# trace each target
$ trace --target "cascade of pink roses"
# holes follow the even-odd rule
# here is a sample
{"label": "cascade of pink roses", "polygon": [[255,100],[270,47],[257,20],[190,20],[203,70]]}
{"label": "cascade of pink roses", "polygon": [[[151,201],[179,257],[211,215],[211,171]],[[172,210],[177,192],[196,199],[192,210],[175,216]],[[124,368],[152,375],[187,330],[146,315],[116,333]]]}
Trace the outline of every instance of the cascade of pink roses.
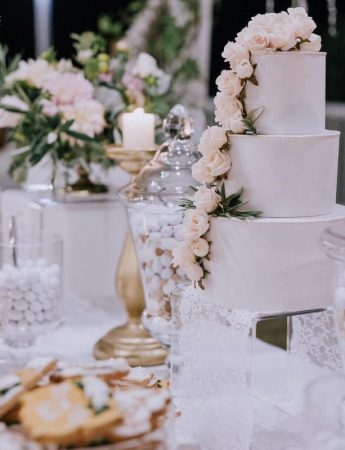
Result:
{"label": "cascade of pink roses", "polygon": [[183,224],[184,241],[173,251],[173,264],[182,268],[190,280],[202,287],[202,280],[208,273],[204,265],[204,259],[209,259],[210,243],[207,238],[207,234],[210,228],[210,216],[218,207],[221,201],[217,184],[222,179],[227,177],[231,167],[231,161],[229,149],[229,137],[233,134],[256,134],[253,121],[253,114],[246,111],[244,90],[247,82],[257,83],[255,76],[255,65],[252,64],[251,55],[263,52],[288,51],[307,51],[318,52],[321,48],[321,37],[313,33],[316,27],[314,20],[308,16],[303,7],[289,8],[287,12],[275,13],[254,16],[249,23],[237,36],[234,42],[228,42],[225,47],[222,56],[230,66],[230,70],[223,70],[216,81],[219,92],[215,95],[215,120],[221,126],[212,126],[205,130],[201,137],[198,149],[202,156],[192,167],[193,177],[202,184],[195,193],[192,199],[190,207],[185,214]]}

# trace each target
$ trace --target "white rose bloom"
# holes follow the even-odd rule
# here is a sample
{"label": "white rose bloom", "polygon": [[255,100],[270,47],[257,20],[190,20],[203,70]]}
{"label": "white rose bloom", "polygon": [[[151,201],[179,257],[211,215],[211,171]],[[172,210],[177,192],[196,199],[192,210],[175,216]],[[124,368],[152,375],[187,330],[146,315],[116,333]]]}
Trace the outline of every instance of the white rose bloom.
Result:
{"label": "white rose bloom", "polygon": [[229,94],[218,92],[214,99],[214,103],[216,108],[215,115],[218,122],[222,124],[229,117],[233,115],[238,112],[243,112],[243,106],[241,102],[236,98],[231,97]]}
{"label": "white rose bloom", "polygon": [[18,68],[5,77],[5,83],[7,86],[11,86],[17,81],[24,81],[31,86],[40,88],[44,81],[56,72],[54,68],[45,60],[41,59],[34,60],[30,59],[27,61],[20,61]]}
{"label": "white rose bloom", "polygon": [[240,134],[244,132],[246,128],[243,122],[243,118],[242,113],[239,112],[233,115],[234,116],[229,117],[228,123],[229,127],[228,125],[229,130],[236,134]]}
{"label": "white rose bloom", "polygon": [[300,38],[304,40],[309,38],[312,33],[316,28],[316,24],[312,18],[307,15],[306,11],[302,8],[292,8],[288,9],[291,25],[293,29],[296,38]]}
{"label": "white rose bloom", "polygon": [[214,178],[223,175],[230,170],[231,166],[231,159],[229,153],[230,152],[222,152],[218,150],[218,151],[206,158],[206,166],[210,173]]}
{"label": "white rose bloom", "polygon": [[198,240],[193,241],[191,245],[191,249],[195,256],[200,257],[205,257],[209,252],[209,244],[207,240],[203,238],[199,238]]}
{"label": "white rose bloom", "polygon": [[251,19],[251,20],[248,25],[248,29],[254,28],[259,29],[269,34],[272,30],[273,24],[277,15],[274,13],[268,13],[266,14],[259,14]]}
{"label": "white rose bloom", "polygon": [[221,148],[226,144],[228,140],[226,132],[223,128],[217,126],[213,126],[206,129],[201,136],[199,146],[198,144],[198,149],[203,156],[205,156]]}
{"label": "white rose bloom", "polygon": [[279,49],[283,51],[287,51],[295,47],[296,43],[296,39],[293,27],[290,16],[284,12],[276,14],[276,18],[273,24],[272,32],[269,34],[270,40],[270,47],[275,49]]}
{"label": "white rose bloom", "polygon": [[303,51],[319,52],[321,49],[321,36],[312,33],[309,38],[308,41],[302,42],[300,46],[300,50]]}
{"label": "white rose bloom", "polygon": [[195,263],[195,256],[189,245],[186,244],[186,243],[182,243],[175,247],[172,252],[173,258],[173,263],[172,263],[174,267],[178,267],[185,268]]}
{"label": "white rose bloom", "polygon": [[208,214],[204,211],[196,209],[191,209],[186,211],[183,222],[183,231],[186,241],[192,241],[199,238],[205,234],[208,230],[210,225],[209,224],[209,218]]}
{"label": "white rose bloom", "polygon": [[6,95],[0,99],[0,123],[0,128],[13,128],[17,126],[23,117],[23,115],[19,113],[15,113],[7,111],[1,108],[3,106],[12,107],[24,111],[28,111],[28,105],[18,97],[14,95]]}
{"label": "white rose bloom", "polygon": [[291,16],[300,16],[306,18],[308,17],[308,15],[306,11],[303,7],[296,7],[294,8],[289,8],[287,9],[287,13]]}
{"label": "white rose bloom", "polygon": [[152,76],[159,78],[165,73],[158,67],[156,59],[150,55],[143,52],[139,54],[139,55],[132,69],[133,75],[138,76],[142,78],[146,78]]}
{"label": "white rose bloom", "polygon": [[207,167],[206,162],[206,157],[203,157],[195,163],[193,164],[192,169],[192,175],[194,179],[202,183],[212,183],[214,180],[214,178],[210,172],[210,169]]}
{"label": "white rose bloom", "polygon": [[219,90],[220,91],[228,94],[234,97],[239,95],[243,87],[242,80],[235,74],[229,70],[223,70],[216,80],[216,84]]}
{"label": "white rose bloom", "polygon": [[239,61],[234,68],[234,70],[239,78],[243,79],[247,79],[250,78],[253,73],[254,70],[249,59],[245,59],[240,61]]}
{"label": "white rose bloom", "polygon": [[197,264],[194,264],[185,269],[185,271],[187,276],[191,281],[196,282],[200,281],[203,276],[203,270],[201,266]]}
{"label": "white rose bloom", "polygon": [[265,50],[269,45],[269,34],[265,31],[258,28],[253,28],[248,30],[244,37],[243,43],[244,47],[248,49],[250,52],[255,53]]}
{"label": "white rose bloom", "polygon": [[222,54],[222,57],[233,66],[237,64],[240,61],[244,59],[249,59],[249,54],[248,50],[238,43],[234,42],[228,42],[226,45]]}
{"label": "white rose bloom", "polygon": [[207,186],[201,186],[195,193],[193,197],[194,203],[197,209],[203,210],[208,213],[212,212],[217,208],[220,201],[221,197],[216,191],[215,187],[208,188]]}

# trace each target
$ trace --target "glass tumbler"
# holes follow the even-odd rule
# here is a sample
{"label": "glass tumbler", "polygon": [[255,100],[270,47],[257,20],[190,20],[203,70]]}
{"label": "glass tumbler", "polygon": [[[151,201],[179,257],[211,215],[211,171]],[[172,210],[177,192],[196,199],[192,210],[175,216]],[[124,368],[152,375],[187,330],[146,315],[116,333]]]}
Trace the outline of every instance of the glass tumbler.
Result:
{"label": "glass tumbler", "polygon": [[0,303],[7,303],[7,321],[3,336],[6,344],[11,347],[20,348],[30,347],[35,343],[36,337],[56,326],[61,321],[62,291],[62,240],[59,236],[42,234],[19,235],[14,242],[9,233],[0,233]]}

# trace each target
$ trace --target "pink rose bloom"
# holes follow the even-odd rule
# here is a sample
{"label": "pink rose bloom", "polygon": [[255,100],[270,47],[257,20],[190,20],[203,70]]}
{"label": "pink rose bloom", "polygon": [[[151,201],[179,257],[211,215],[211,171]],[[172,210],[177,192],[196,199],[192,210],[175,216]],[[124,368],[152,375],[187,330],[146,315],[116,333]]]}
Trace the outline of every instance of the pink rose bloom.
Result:
{"label": "pink rose bloom", "polygon": [[79,101],[88,100],[92,98],[94,89],[90,81],[86,80],[81,73],[60,73],[43,83],[43,89],[51,94],[52,98],[49,100],[57,105],[66,105],[73,104]]}
{"label": "pink rose bloom", "polygon": [[134,76],[128,72],[127,72],[123,75],[122,82],[126,88],[130,91],[137,91],[142,92],[145,86],[144,82],[140,79]]}
{"label": "pink rose bloom", "polygon": [[112,81],[112,74],[110,73],[103,73],[99,75],[99,81],[102,81],[107,83],[111,83]]}

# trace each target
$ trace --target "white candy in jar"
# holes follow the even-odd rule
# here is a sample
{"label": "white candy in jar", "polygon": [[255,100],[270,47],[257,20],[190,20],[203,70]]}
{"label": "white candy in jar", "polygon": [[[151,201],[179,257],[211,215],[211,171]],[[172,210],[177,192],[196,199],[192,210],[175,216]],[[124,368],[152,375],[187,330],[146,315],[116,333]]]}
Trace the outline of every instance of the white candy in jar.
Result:
{"label": "white candy in jar", "polygon": [[17,268],[6,263],[0,272],[0,297],[9,302],[9,312],[8,314],[9,324],[20,328],[31,327],[36,324],[43,325],[57,318],[57,314],[53,311],[58,307],[58,303],[60,295],[60,280],[61,268],[56,264],[49,264],[45,259],[40,259],[36,261],[30,260],[24,261],[20,261]]}

